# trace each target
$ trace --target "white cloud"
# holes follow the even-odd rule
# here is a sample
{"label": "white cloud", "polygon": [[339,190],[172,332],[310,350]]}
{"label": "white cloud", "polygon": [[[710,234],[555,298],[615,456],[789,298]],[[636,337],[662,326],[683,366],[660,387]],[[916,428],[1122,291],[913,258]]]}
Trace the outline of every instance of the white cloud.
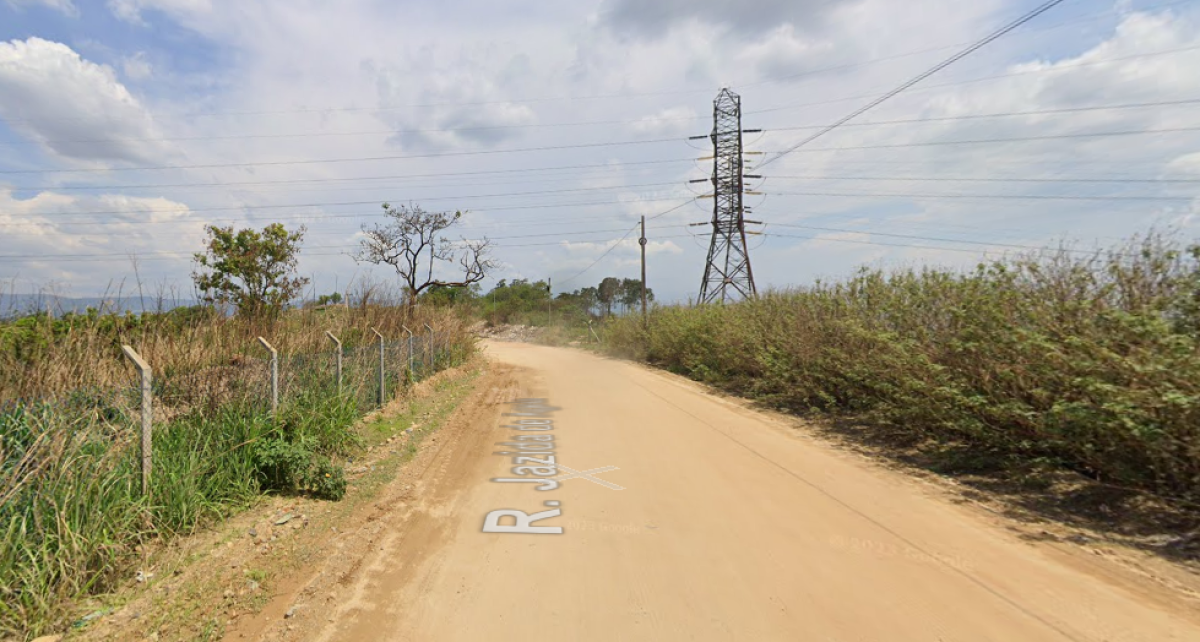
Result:
{"label": "white cloud", "polygon": [[[161,275],[173,263],[186,263],[188,258],[180,252],[193,251],[201,246],[203,235],[203,220],[194,217],[187,205],[164,197],[134,197],[121,194],[78,196],[52,192],[41,192],[30,198],[17,199],[11,189],[0,189],[0,257],[21,256],[21,276],[34,285],[56,280],[72,283],[80,294],[100,291],[126,271],[131,256],[147,259],[166,254],[169,260],[150,263],[148,273]],[[4,261],[0,267],[12,268],[12,261]],[[92,254],[110,258],[95,260]],[[96,214],[115,211],[121,214]]]}
{"label": "white cloud", "polygon": [[164,151],[162,144],[151,140],[159,135],[149,114],[117,79],[111,68],[84,60],[67,45],[37,38],[0,43],[0,114],[12,129],[36,141],[49,151],[65,159],[103,163],[115,161],[144,162],[160,158]]}
{"label": "white cloud", "polygon": [[[585,230],[632,227],[640,214],[652,218],[691,196],[686,181],[712,172],[683,137],[708,131],[712,96],[725,84],[743,95],[744,127],[767,130],[748,139],[755,151],[781,149],[917,74],[1022,9],[1011,0],[837,1],[816,20],[802,21],[805,4],[768,0],[743,7],[707,1],[640,6],[631,0],[605,0],[596,16],[575,3],[542,3],[535,12],[477,0],[447,0],[436,7],[371,0],[304,4],[112,0],[113,13],[129,21],[172,20],[205,45],[178,53],[147,41],[144,57],[103,34],[108,50],[74,48],[111,65],[140,95],[123,100],[112,70],[70,57],[12,80],[10,68],[0,67],[0,111],[14,130],[35,140],[182,137],[171,150],[206,170],[113,173],[104,183],[293,181],[285,184],[165,189],[162,197],[200,209],[234,207],[221,213],[260,227],[276,216],[332,216],[311,222],[307,246],[343,245],[383,200],[473,210],[470,236],[509,237],[496,250],[514,274],[572,276],[596,259],[611,243],[546,244],[557,238],[616,238],[625,232],[575,236]],[[1047,244],[1058,234],[1124,236],[1157,216],[1194,226],[1190,202],[948,199],[937,194],[1055,195],[1060,194],[1190,195],[1191,186],[950,181],[954,178],[1192,177],[1200,174],[1200,137],[1192,133],[820,152],[814,149],[1194,126],[1192,105],[859,127],[853,123],[764,169],[769,178],[751,204],[769,232],[809,235],[779,222],[868,231],[868,237],[825,238],[817,248],[798,239],[753,238],[753,265],[761,285],[809,282],[814,274],[844,273],[860,262],[932,259],[970,263],[980,254],[853,243],[938,244],[879,233]],[[1167,100],[1200,96],[1200,53],[1185,51],[1159,57],[1140,54],[1199,44],[1193,9],[1180,14],[1138,12],[1104,3],[1086,3],[1032,22],[859,119],[863,122]],[[684,224],[709,219],[711,201],[698,201],[650,221],[653,288],[665,301],[696,293],[708,238],[686,239]],[[571,286],[638,273],[635,234]],[[344,257],[303,254],[303,270],[331,283],[359,269]],[[103,151],[108,161],[163,154],[145,143],[126,140]],[[49,116],[83,117],[83,125],[64,136]],[[21,177],[11,184],[77,186],[69,179]],[[67,169],[97,150],[54,151]],[[57,228],[64,234],[116,233],[113,226]],[[11,86],[39,97],[25,114]],[[1038,31],[1077,16],[1095,20],[1052,31]],[[286,208],[281,204],[354,201],[360,204]],[[608,146],[623,141],[675,137],[666,143]],[[1017,75],[979,82],[946,84],[1004,72]],[[837,192],[851,196],[786,196],[784,192]],[[499,153],[525,147],[568,147],[557,151]],[[444,157],[395,158],[428,151],[453,153]],[[924,197],[875,198],[878,193],[929,194]],[[173,224],[154,225],[156,235],[170,237]],[[320,158],[377,160],[310,164]],[[926,182],[885,180],[907,176],[939,179]]]}
{"label": "white cloud", "polygon": [[139,52],[131,56],[125,57],[122,61],[122,70],[126,78],[135,81],[140,81],[149,78],[153,72],[152,66],[146,58],[145,52]]}
{"label": "white cloud", "polygon": [[692,22],[714,25],[740,36],[751,37],[782,23],[799,24],[810,30],[816,30],[824,26],[830,15],[847,6],[857,4],[860,0],[756,0],[752,2],[730,2],[726,0],[662,0],[652,3],[636,0],[608,0],[601,6],[600,13],[604,24],[618,33],[639,38],[650,39],[661,37],[673,29]]}
{"label": "white cloud", "polygon": [[212,10],[211,0],[109,0],[108,7],[113,14],[120,19],[135,24],[146,25],[141,13],[146,9],[156,10],[174,16],[182,16],[206,13]]}
{"label": "white cloud", "polygon": [[522,137],[524,127],[537,122],[537,115],[529,105],[505,101],[527,82],[531,73],[528,59],[521,55],[499,56],[485,48],[462,48],[457,55],[449,55],[440,46],[428,45],[401,62],[377,63],[369,60],[363,66],[376,80],[381,120],[401,131],[389,140],[403,149],[438,152],[482,146],[486,147]]}
{"label": "white cloud", "polygon": [[687,106],[675,106],[663,109],[652,115],[643,117],[633,122],[629,128],[634,132],[640,134],[653,134],[657,136],[668,136],[695,132],[699,129],[703,129],[703,123],[699,118],[695,110]]}
{"label": "white cloud", "polygon": [[763,40],[751,43],[739,53],[738,58],[747,68],[756,69],[760,77],[767,79],[785,79],[828,66],[835,62],[841,62],[857,52],[828,38],[805,33],[797,34],[794,25],[784,24],[775,29]]}
{"label": "white cloud", "polygon": [[[640,252],[640,247],[636,238],[628,238],[623,240],[615,240],[596,242],[582,242],[562,241],[561,246],[573,254],[592,255],[597,255],[612,248],[615,253],[628,252]],[[658,254],[677,254],[682,253],[682,249],[671,240],[661,241],[650,241],[646,244],[647,255]]]}
{"label": "white cloud", "polygon": [[40,5],[57,11],[69,17],[76,18],[79,16],[79,9],[73,4],[72,0],[6,0],[7,4],[15,9],[19,9],[28,6]]}

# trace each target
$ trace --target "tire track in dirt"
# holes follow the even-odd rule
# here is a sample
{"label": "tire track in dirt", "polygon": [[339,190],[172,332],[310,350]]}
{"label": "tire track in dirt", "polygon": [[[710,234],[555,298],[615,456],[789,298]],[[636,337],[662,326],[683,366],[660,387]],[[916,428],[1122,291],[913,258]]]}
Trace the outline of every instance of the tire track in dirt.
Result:
{"label": "tire track in dirt", "polygon": [[301,638],[331,639],[323,631],[334,616],[351,617],[370,603],[371,576],[396,570],[396,561],[385,554],[403,544],[414,562],[430,555],[446,542],[446,529],[440,517],[452,511],[471,461],[489,453],[480,443],[489,437],[476,427],[491,425],[502,404],[517,397],[516,368],[490,363],[486,372],[475,382],[474,389],[459,405],[441,428],[423,441],[416,456],[403,467],[365,512],[340,529],[328,557],[310,574],[283,587],[262,611],[229,630],[223,640],[289,640]]}

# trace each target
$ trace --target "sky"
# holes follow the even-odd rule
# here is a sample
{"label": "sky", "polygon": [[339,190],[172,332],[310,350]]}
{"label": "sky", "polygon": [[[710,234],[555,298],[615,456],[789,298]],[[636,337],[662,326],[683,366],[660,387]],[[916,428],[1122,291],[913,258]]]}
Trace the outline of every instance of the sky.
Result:
{"label": "sky", "polygon": [[343,291],[365,282],[395,283],[393,271],[353,260],[363,226],[381,222],[383,201],[465,213],[453,238],[492,240],[499,266],[483,285],[501,278],[552,279],[555,293],[596,284],[605,276],[638,277],[637,222],[646,216],[648,281],[660,301],[687,301],[698,293],[710,238],[711,206],[703,179],[711,175],[711,143],[688,138],[711,132],[713,98],[724,87],[741,95],[745,137],[752,179],[750,257],[759,290],[842,278],[862,265],[970,267],[987,258],[1068,243],[1081,252],[1158,228],[1196,239],[1200,144],[1200,0],[1069,0],[825,136],[780,157],[785,150],[1041,4],[1023,0],[618,0],[398,2],[394,1],[0,0],[0,283],[9,294],[49,290],[72,297],[147,289],[190,296],[193,253],[202,249],[206,225],[306,227],[299,271],[312,280],[308,295]]}

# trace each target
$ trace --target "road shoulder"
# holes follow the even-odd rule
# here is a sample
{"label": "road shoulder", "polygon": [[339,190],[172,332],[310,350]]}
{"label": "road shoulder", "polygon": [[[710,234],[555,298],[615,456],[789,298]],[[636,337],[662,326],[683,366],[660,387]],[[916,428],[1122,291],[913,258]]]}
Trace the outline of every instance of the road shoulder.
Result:
{"label": "road shoulder", "polygon": [[326,502],[300,497],[266,497],[248,509],[208,529],[146,552],[139,578],[113,594],[102,596],[88,607],[96,616],[66,634],[65,640],[133,641],[234,640],[257,639],[274,630],[294,630],[311,616],[313,588],[332,575],[347,581],[380,534],[376,525],[381,515],[397,510],[420,497],[422,475],[438,457],[438,453],[460,433],[460,412],[482,393],[496,387],[498,374],[494,365],[479,357],[462,366],[444,371],[415,386],[412,392],[364,418],[358,426],[367,443],[366,451],[346,464],[349,489],[341,502]]}

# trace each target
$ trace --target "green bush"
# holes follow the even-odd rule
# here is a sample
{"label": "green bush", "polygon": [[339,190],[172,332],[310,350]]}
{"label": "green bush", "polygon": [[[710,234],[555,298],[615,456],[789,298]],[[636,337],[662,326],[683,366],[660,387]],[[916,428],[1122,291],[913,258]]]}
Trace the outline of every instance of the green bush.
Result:
{"label": "green bush", "polygon": [[319,455],[304,445],[277,438],[271,438],[260,442],[255,449],[255,462],[265,490],[288,493],[307,493],[322,499],[339,500],[345,495],[346,483],[343,468],[336,465],[326,456]]}
{"label": "green bush", "polygon": [[1106,481],[1189,498],[1200,497],[1200,313],[1200,249],[1180,250],[1168,240],[1151,236],[1112,251],[1083,257],[1066,251],[1042,258],[1021,257],[985,264],[968,273],[928,268],[888,271],[864,269],[845,281],[764,295],[738,305],[655,308],[647,331],[635,317],[606,325],[608,349],[793,411],[850,414],[897,427],[919,438],[969,443],[981,451],[1052,461]]}

